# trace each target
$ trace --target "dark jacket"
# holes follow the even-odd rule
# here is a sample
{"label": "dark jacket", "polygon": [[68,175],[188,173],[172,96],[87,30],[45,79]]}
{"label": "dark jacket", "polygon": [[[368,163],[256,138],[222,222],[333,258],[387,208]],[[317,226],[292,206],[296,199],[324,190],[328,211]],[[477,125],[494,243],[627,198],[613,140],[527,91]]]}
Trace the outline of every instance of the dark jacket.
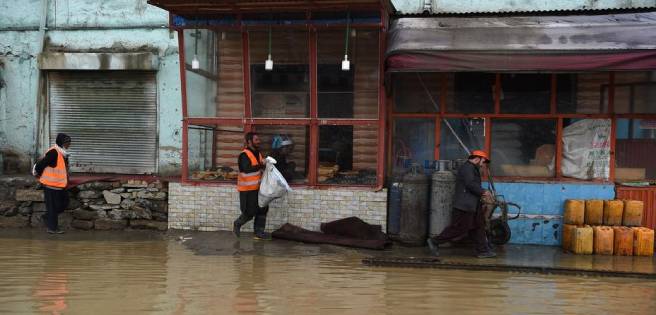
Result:
{"label": "dark jacket", "polygon": [[456,178],[456,185],[453,204],[453,207],[460,210],[468,212],[476,212],[480,200],[484,190],[481,186],[481,175],[478,167],[472,163],[468,161],[459,168]]}
{"label": "dark jacket", "polygon": [[271,152],[270,156],[276,160],[276,164],[275,165],[276,169],[278,169],[283,176],[288,182],[292,180],[293,178],[293,173],[290,167],[290,165],[285,154],[283,154],[280,150],[276,149]]}

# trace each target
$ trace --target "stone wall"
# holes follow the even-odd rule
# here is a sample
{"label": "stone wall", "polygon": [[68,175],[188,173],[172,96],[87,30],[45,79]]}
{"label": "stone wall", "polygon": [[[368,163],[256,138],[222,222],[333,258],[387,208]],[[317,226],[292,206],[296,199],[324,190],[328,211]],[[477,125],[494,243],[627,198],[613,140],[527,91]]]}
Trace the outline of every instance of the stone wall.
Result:
{"label": "stone wall", "polygon": [[[69,190],[69,205],[65,212],[59,215],[59,229],[103,230],[140,229],[147,229],[166,230],[168,225],[168,188],[162,182],[156,181],[150,183],[138,180],[90,182],[78,186]],[[46,209],[43,199],[43,190],[32,181],[23,180],[13,182],[13,193],[5,195],[4,200],[0,200],[0,228],[17,228],[32,227],[45,228],[43,219]]]}
{"label": "stone wall", "polygon": [[[273,231],[285,223],[290,223],[311,230],[319,231],[320,223],[352,216],[356,216],[370,224],[381,225],[384,231],[386,227],[387,205],[387,190],[373,191],[346,189],[296,189],[284,198],[274,201],[270,207],[267,223],[267,231]],[[199,186],[183,185],[179,183],[171,183],[169,187],[169,228],[207,231],[226,230],[231,230],[233,221],[239,216],[239,197],[235,186]],[[252,231],[252,223],[250,222],[243,227],[242,231]]]}

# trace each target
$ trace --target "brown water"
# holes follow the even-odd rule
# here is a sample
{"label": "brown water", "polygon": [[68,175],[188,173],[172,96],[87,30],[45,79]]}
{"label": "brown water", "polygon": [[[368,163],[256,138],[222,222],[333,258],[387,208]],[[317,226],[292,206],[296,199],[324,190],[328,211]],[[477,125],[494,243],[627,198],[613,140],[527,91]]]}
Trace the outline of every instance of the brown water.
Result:
{"label": "brown water", "polygon": [[366,267],[360,264],[361,254],[348,250],[324,251],[308,245],[286,246],[287,250],[265,250],[260,243],[247,242],[233,246],[234,252],[210,256],[197,256],[179,241],[171,239],[131,240],[54,240],[43,237],[22,239],[0,238],[0,313],[17,314],[45,313],[60,314],[144,314],[148,313],[185,314],[411,314],[656,314],[656,282],[648,280],[551,276],[490,272]]}

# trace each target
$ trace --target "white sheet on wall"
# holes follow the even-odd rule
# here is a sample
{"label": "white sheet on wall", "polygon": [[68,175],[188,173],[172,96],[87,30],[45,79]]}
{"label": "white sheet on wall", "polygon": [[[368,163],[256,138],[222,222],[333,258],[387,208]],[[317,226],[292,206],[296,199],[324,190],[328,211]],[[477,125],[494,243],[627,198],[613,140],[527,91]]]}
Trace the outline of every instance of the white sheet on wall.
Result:
{"label": "white sheet on wall", "polygon": [[611,121],[608,119],[585,119],[576,122],[564,128],[562,137],[563,147],[562,172],[563,176],[581,179],[609,179],[610,169],[610,147]]}

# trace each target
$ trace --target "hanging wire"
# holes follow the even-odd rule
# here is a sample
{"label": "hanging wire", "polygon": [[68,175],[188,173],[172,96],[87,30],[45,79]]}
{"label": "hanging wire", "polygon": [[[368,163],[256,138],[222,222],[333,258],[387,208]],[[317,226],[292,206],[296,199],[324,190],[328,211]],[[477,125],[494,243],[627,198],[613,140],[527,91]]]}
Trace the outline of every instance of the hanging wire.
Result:
{"label": "hanging wire", "polygon": [[350,16],[350,12],[351,11],[347,12],[347,20],[345,36],[345,51],[344,55],[348,55],[349,36],[350,32],[350,20],[351,22]]}
{"label": "hanging wire", "polygon": [[268,43],[268,55],[270,58],[272,51],[272,27],[273,26],[269,25]]}
{"label": "hanging wire", "polygon": [[200,32],[197,28],[195,31],[195,43],[194,54],[197,55],[198,45],[198,40],[200,36]]}

